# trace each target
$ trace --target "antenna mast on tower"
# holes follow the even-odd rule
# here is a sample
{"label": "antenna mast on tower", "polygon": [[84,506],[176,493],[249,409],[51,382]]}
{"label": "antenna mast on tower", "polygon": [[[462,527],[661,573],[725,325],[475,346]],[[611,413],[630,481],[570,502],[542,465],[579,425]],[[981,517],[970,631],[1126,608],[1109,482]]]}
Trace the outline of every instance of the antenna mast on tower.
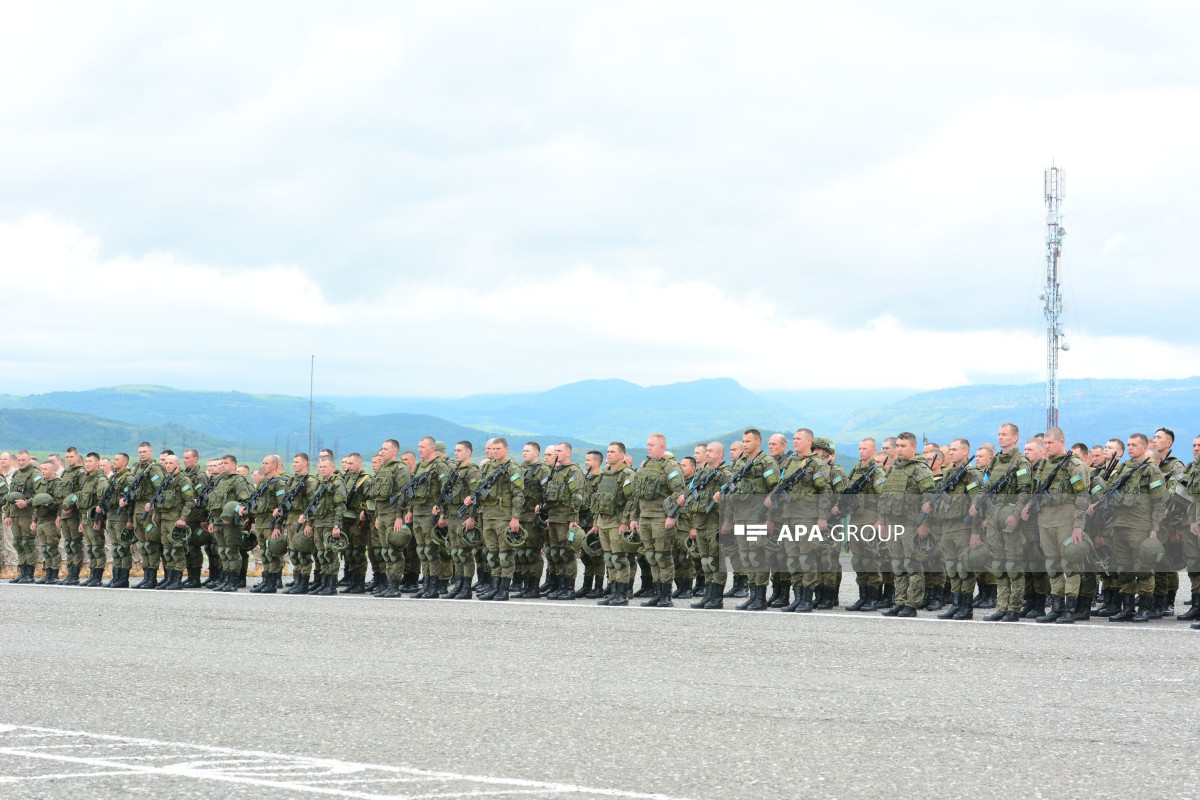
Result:
{"label": "antenna mast on tower", "polygon": [[1064,197],[1064,174],[1061,168],[1053,166],[1044,170],[1044,198],[1047,209],[1046,258],[1046,284],[1041,296],[1047,327],[1047,366],[1046,411],[1047,427],[1058,426],[1059,404],[1058,367],[1059,351],[1069,350],[1069,344],[1062,326],[1062,300],[1059,274],[1062,241],[1065,231],[1062,227],[1061,204]]}

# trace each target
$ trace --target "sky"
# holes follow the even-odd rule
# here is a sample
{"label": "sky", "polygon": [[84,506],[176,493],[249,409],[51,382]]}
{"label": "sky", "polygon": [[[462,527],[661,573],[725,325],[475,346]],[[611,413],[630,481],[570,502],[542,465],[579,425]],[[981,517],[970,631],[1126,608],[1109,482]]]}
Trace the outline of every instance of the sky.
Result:
{"label": "sky", "polygon": [[1168,378],[1200,374],[1200,334],[1192,321],[1200,274],[1192,265],[1200,200],[1200,66],[1192,46],[1200,8],[1190,3],[403,3],[0,3],[0,262],[10,345],[0,358],[9,394],[134,383],[307,394],[311,356],[316,356],[316,394],[438,396],[545,389],[579,379],[617,377],[645,384],[728,376],[753,389],[932,387],[1044,379],[1045,343],[1038,297],[1045,269],[1043,169],[1053,163],[1065,170],[1063,281],[1071,349],[1061,357],[1062,377]]}

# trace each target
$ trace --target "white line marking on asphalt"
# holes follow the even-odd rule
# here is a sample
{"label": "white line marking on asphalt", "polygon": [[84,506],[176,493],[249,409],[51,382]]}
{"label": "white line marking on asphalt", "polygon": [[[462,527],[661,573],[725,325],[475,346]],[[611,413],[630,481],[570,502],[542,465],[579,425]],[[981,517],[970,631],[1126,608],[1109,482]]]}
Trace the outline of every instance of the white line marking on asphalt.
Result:
{"label": "white line marking on asphalt", "polygon": [[19,783],[31,780],[59,780],[77,778],[106,777],[137,774],[128,769],[120,769],[116,770],[73,773],[43,774],[16,777],[12,776],[0,776],[0,783]]}
{"label": "white line marking on asphalt", "polygon": [[[117,770],[117,774],[190,778],[367,800],[426,800],[514,795],[578,794],[639,800],[683,800],[668,795],[589,787],[573,784],[427,770],[408,767],[370,764],[304,756],[290,756],[267,752],[66,730],[0,724],[0,740],[45,737],[74,737],[90,741],[115,742],[127,746],[180,748],[190,751],[176,756],[178,763],[158,765],[122,763],[137,756],[86,757],[47,752],[42,749],[0,746],[0,755]],[[329,775],[373,771],[405,776],[404,781],[442,784],[453,782],[482,785],[489,788],[440,787],[436,791],[402,795],[373,793],[300,780],[283,780],[245,775],[247,764],[259,764],[263,767],[280,768],[281,762],[291,767],[291,775],[309,769]],[[232,772],[221,771],[222,766],[232,767]],[[219,757],[196,758],[202,754]]]}
{"label": "white line marking on asphalt", "polygon": [[[1067,625],[1050,624],[1012,623],[986,623],[980,619],[965,621],[940,620],[932,616],[921,616],[905,618],[885,617],[878,613],[820,611],[788,614],[738,610],[725,607],[716,618],[723,614],[753,615],[764,618],[829,618],[843,620],[874,620],[892,625],[911,623],[922,623],[943,625],[950,629],[965,623],[1005,629],[1028,629],[1066,631],[1086,629],[1130,632],[1191,633],[1189,624],[1172,625],[1173,619],[1163,624],[1139,624],[1135,623],[1112,625],[1082,623]],[[643,607],[637,604],[615,608],[596,605],[594,600],[581,602],[538,600],[516,600],[497,603],[490,601],[440,599],[440,602],[467,604],[485,603],[481,608],[562,608],[612,613],[649,612],[672,612],[696,614],[713,613],[687,608],[683,601],[669,608]],[[225,593],[206,592],[202,594],[225,598],[241,598],[245,600],[306,603],[319,602],[358,602],[375,601],[382,608],[387,602],[400,607],[409,607],[408,598],[381,601],[369,595],[303,596],[251,594],[240,592]],[[106,591],[99,587],[80,587],[25,585],[12,585],[15,590],[77,590]],[[202,593],[193,590],[165,593],[172,597],[191,596]]]}

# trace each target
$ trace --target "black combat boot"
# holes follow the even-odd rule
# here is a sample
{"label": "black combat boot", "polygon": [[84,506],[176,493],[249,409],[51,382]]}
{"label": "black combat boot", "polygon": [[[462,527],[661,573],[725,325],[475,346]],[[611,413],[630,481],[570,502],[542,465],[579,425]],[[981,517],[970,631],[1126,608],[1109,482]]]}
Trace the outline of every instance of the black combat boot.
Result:
{"label": "black combat boot", "polygon": [[689,604],[689,607],[693,609],[703,609],[708,602],[712,599],[713,591],[713,584],[706,583],[703,596],[699,601]]}
{"label": "black combat boot", "polygon": [[410,594],[419,591],[419,573],[403,573],[398,587],[400,592],[404,594]]}
{"label": "black combat boot", "polygon": [[987,586],[987,591],[988,595],[982,608],[986,608],[993,609],[997,607],[998,601],[998,584],[991,584]]}
{"label": "black combat boot", "polygon": [[497,590],[491,598],[494,601],[505,601],[509,600],[510,594],[510,589],[512,578],[500,578],[498,582]]}
{"label": "black combat boot", "polygon": [[187,579],[183,584],[181,588],[189,589],[202,587],[198,568],[195,570],[189,569]]}
{"label": "black combat boot", "polygon": [[323,587],[320,574],[317,567],[314,565],[312,574],[309,583],[308,594],[317,594]]}
{"label": "black combat boot", "polygon": [[321,575],[322,587],[316,594],[323,596],[333,596],[337,594],[337,574],[332,575]]}
{"label": "black combat boot", "polygon": [[1190,610],[1176,617],[1179,621],[1190,621],[1200,619],[1200,594],[1191,594]]}
{"label": "black combat boot", "polygon": [[693,590],[692,597],[701,597],[707,595],[706,584],[706,577],[702,574],[697,574],[695,581],[695,585]]}
{"label": "black combat boot", "polygon": [[644,597],[653,597],[656,591],[654,584],[650,575],[646,573],[642,573],[640,585],[637,591],[632,594],[633,598]]}
{"label": "black combat boot", "polygon": [[926,611],[938,611],[942,610],[944,606],[943,591],[941,587],[935,587],[930,590],[927,600],[923,607]]}
{"label": "black combat boot", "polygon": [[951,599],[951,604],[943,611],[937,615],[937,619],[949,620],[954,619],[960,610],[965,606],[970,609],[970,603],[962,601],[964,593],[960,592],[953,592]]}
{"label": "black combat boot", "polygon": [[174,578],[175,571],[170,569],[165,569],[163,580],[159,582],[155,588],[157,590],[165,590]]}
{"label": "black combat boot", "polygon": [[837,590],[835,586],[820,586],[821,596],[819,602],[814,603],[814,609],[819,610],[831,610],[835,607],[837,598],[836,595]]}
{"label": "black combat boot", "polygon": [[1161,619],[1164,615],[1163,609],[1166,604],[1166,596],[1156,594],[1152,596],[1149,614],[1150,619]]}
{"label": "black combat boot", "polygon": [[1047,597],[1039,593],[1027,594],[1026,603],[1029,604],[1029,609],[1025,611],[1024,604],[1020,615],[1023,619],[1036,619],[1046,613],[1046,607]]}
{"label": "black combat boot", "polygon": [[[905,606],[895,602],[894,599],[888,599],[889,606],[880,606],[886,609],[880,613],[882,616],[893,617],[898,617]],[[885,593],[887,587],[885,585]],[[894,592],[894,584],[893,587]]]}
{"label": "black combat boot", "polygon": [[457,575],[452,578],[447,588],[447,593],[450,598],[454,598],[461,589],[464,578],[462,575]]}
{"label": "black combat boot", "polygon": [[360,594],[365,592],[364,582],[365,576],[353,575],[346,586],[339,591],[343,594]]}
{"label": "black combat boot", "polygon": [[805,588],[799,585],[791,587],[791,594],[792,598],[791,602],[779,609],[785,613],[795,613],[803,603],[806,596]]}
{"label": "black combat boot", "polygon": [[1122,601],[1121,596],[1117,590],[1113,589],[1105,589],[1105,601],[1101,608],[1094,613],[1098,617],[1110,618],[1122,610]]}
{"label": "black combat boot", "polygon": [[1018,612],[1014,611],[1008,611],[1003,614],[1000,620],[1002,622],[1018,622],[1021,618]]}
{"label": "black combat boot", "polygon": [[733,597],[738,598],[748,598],[749,594],[749,585],[748,581],[749,579],[748,575],[743,575],[739,586],[735,584]]}
{"label": "black combat boot", "polygon": [[243,554],[239,575],[237,583],[237,588],[246,588],[249,562],[248,554]]}
{"label": "black combat boot", "polygon": [[724,583],[716,584],[710,582],[708,585],[713,587],[710,599],[705,602],[703,609],[708,610],[719,610],[723,609],[724,591]]}
{"label": "black combat boot", "polygon": [[44,576],[42,578],[35,581],[36,584],[49,585],[58,584],[58,571],[46,568]]}
{"label": "black combat boot", "polygon": [[488,575],[486,581],[482,577],[479,589],[476,596],[476,600],[491,600],[497,592],[499,587],[499,577],[492,575]]}
{"label": "black combat boot", "polygon": [[723,593],[723,598],[733,598],[737,596],[736,592],[741,584],[744,584],[745,576],[734,575],[733,581],[729,590]]}
{"label": "black combat boot", "polygon": [[597,574],[594,577],[591,591],[587,592],[585,596],[588,599],[598,599],[605,596],[604,579],[603,574]]}
{"label": "black combat boot", "polygon": [[860,584],[858,587],[858,599],[854,602],[844,607],[846,611],[862,611],[867,602],[867,587]]}
{"label": "black combat boot", "polygon": [[632,588],[630,580],[623,582],[618,582],[615,586],[613,594],[609,599],[609,606],[627,606],[630,600]]}
{"label": "black combat boot", "polygon": [[880,609],[879,602],[882,588],[878,587],[866,586],[864,590],[866,594],[866,601],[860,610],[864,612],[872,612]]}
{"label": "black combat boot", "polygon": [[153,570],[146,572],[143,580],[145,589],[156,589],[159,584],[157,576],[157,568]]}
{"label": "black combat boot", "polygon": [[74,586],[79,585],[79,573],[81,568],[77,566],[68,566],[68,574],[61,582],[62,585],[67,586]]}
{"label": "black combat boot", "polygon": [[339,588],[343,587],[347,587],[352,584],[353,578],[344,567],[341,579],[337,582],[336,586]]}
{"label": "black combat boot", "polygon": [[1006,614],[1005,611],[997,609],[996,611],[982,618],[985,621],[993,622],[1002,621]]}
{"label": "black combat boot", "polygon": [[1050,609],[1041,615],[1035,618],[1036,622],[1041,623],[1053,623],[1061,616],[1064,608],[1064,599],[1062,596],[1050,595]]}
{"label": "black combat boot", "polygon": [[1109,621],[1124,622],[1131,620],[1135,614],[1135,604],[1134,595],[1121,593],[1119,596],[1121,607],[1120,611],[1109,617]]}
{"label": "black combat boot", "polygon": [[[657,582],[654,582],[651,588],[651,592],[648,599],[639,604],[643,607],[658,607],[661,602],[659,587],[661,585]],[[640,589],[639,592],[634,594],[634,598],[640,596]]]}
{"label": "black combat boot", "polygon": [[1081,598],[1075,596],[1067,595],[1063,599],[1061,613],[1055,621],[1056,624],[1073,624],[1076,620],[1076,612]]}
{"label": "black combat boot", "polygon": [[[116,588],[129,589],[129,578],[130,568],[122,568],[120,571],[120,579],[112,588]],[[30,578],[32,579],[33,568],[30,566]]]}
{"label": "black combat boot", "polygon": [[199,586],[202,588],[208,588],[219,580],[218,576],[221,571],[216,567],[214,567],[210,562],[208,576]]}
{"label": "black combat boot", "polygon": [[150,569],[143,564],[143,576],[141,581],[131,586],[130,589],[143,589],[148,588],[147,584],[150,576]]}
{"label": "black combat boot", "polygon": [[260,577],[260,581],[249,588],[250,593],[259,593],[263,592],[268,583],[270,573],[263,571]]}
{"label": "black combat boot", "polygon": [[239,588],[239,573],[232,570],[226,571],[226,582],[222,585],[218,591],[225,593],[236,593]]}
{"label": "black combat boot", "polygon": [[988,588],[986,584],[980,582],[977,587],[978,593],[971,602],[973,608],[984,608],[983,603],[988,599]]}
{"label": "black combat boot", "polygon": [[461,581],[458,591],[450,599],[465,600],[470,600],[474,597],[471,588],[472,582],[471,578],[464,576]]}
{"label": "black combat boot", "polygon": [[1130,619],[1131,622],[1147,622],[1151,620],[1155,603],[1155,595],[1137,595],[1137,611]]}
{"label": "black combat boot", "polygon": [[102,576],[102,570],[89,568],[89,578],[81,585],[85,587],[97,587],[101,586]]}
{"label": "black combat boot", "polygon": [[767,609],[766,595],[767,589],[766,585],[757,585],[751,587],[751,593],[745,606],[745,610],[750,611],[761,611]]}
{"label": "black combat boot", "polygon": [[211,591],[219,591],[221,586],[225,583],[225,570],[210,570],[210,578],[202,584],[202,588],[207,588]]}
{"label": "black combat boot", "polygon": [[[575,591],[575,576],[560,576],[563,587],[562,591],[558,599],[563,600],[573,600],[578,599],[581,595]],[[668,584],[668,592],[670,584]]]}
{"label": "black combat boot", "polygon": [[694,580],[691,578],[682,578],[675,580],[676,590],[669,596],[674,599],[679,599],[685,597],[690,597]]}
{"label": "black combat boot", "polygon": [[892,608],[894,604],[895,588],[894,582],[881,585],[880,594],[877,604],[879,609],[888,609]]}
{"label": "black combat boot", "polygon": [[1075,610],[1072,615],[1072,622],[1085,621],[1089,621],[1092,614],[1092,597],[1080,596],[1077,598]]}
{"label": "black combat boot", "polygon": [[782,596],[782,587],[787,584],[780,580],[772,579],[770,583],[771,592],[766,601],[768,607],[780,608],[787,604],[787,600]]}
{"label": "black combat boot", "polygon": [[383,581],[383,586],[377,597],[386,599],[399,598],[403,596],[400,590],[400,585],[399,580],[385,577],[382,577],[376,582]]}
{"label": "black combat boot", "polygon": [[911,606],[902,606],[896,616],[899,617],[916,617],[918,616],[916,607]]}
{"label": "black combat boot", "polygon": [[1167,594],[1163,596],[1159,605],[1159,609],[1162,617],[1170,618],[1176,616],[1175,605],[1175,592],[1168,590]]}
{"label": "black combat boot", "polygon": [[282,593],[290,595],[297,595],[307,593],[308,587],[308,574],[294,573],[293,585]]}
{"label": "black combat boot", "polygon": [[798,587],[800,591],[800,601],[796,608],[796,613],[811,613],[815,608],[815,589],[801,586],[803,587]]}
{"label": "black combat boot", "polygon": [[263,573],[267,581],[267,586],[260,592],[264,594],[274,594],[280,588],[281,582],[282,572],[272,572],[268,573]]}
{"label": "black combat boot", "polygon": [[[671,580],[658,583],[659,607],[673,607],[672,594],[671,596],[672,584]],[[764,588],[764,600],[765,598],[765,586]]]}
{"label": "black combat boot", "polygon": [[974,609],[970,592],[965,592],[960,595],[961,604],[958,610],[951,619],[958,621],[970,620],[973,619],[973,613]]}

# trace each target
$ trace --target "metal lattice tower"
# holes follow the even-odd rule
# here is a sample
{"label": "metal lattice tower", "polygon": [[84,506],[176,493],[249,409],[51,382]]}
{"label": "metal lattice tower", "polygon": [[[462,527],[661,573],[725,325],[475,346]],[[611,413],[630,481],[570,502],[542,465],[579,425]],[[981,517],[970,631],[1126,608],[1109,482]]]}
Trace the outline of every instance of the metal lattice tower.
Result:
{"label": "metal lattice tower", "polygon": [[1068,351],[1069,345],[1062,324],[1062,302],[1060,282],[1060,261],[1063,237],[1066,233],[1062,226],[1061,205],[1064,195],[1064,174],[1063,169],[1053,166],[1044,170],[1044,198],[1047,209],[1046,256],[1046,284],[1041,296],[1047,329],[1046,352],[1047,361],[1046,416],[1048,427],[1058,426],[1059,397],[1058,372],[1059,350]]}

